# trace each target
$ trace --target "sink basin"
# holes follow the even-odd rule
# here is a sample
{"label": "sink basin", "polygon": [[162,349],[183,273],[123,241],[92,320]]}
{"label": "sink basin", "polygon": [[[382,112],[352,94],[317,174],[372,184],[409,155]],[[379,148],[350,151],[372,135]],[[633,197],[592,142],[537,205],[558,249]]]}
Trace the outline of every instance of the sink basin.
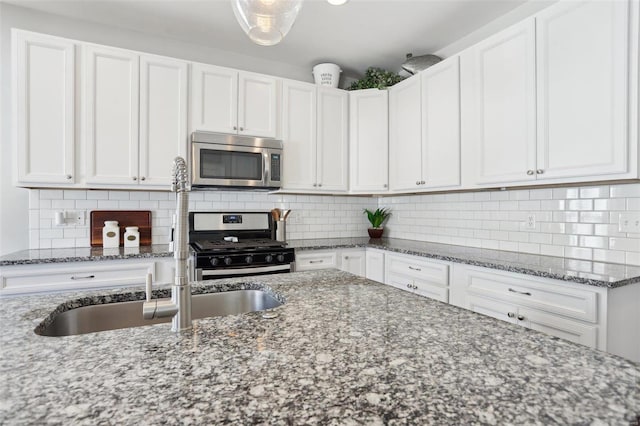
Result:
{"label": "sink basin", "polygon": [[[142,315],[142,308],[144,301],[132,301],[128,302],[110,303],[87,306],[69,310],[58,314],[48,326],[43,328],[39,327],[35,330],[36,334],[56,337],[89,333],[110,330],[151,325],[172,322],[170,317],[151,320],[144,319]],[[238,290],[234,291],[193,295],[192,300],[192,318],[196,319],[258,311],[274,308],[283,304],[272,296],[260,290]]]}

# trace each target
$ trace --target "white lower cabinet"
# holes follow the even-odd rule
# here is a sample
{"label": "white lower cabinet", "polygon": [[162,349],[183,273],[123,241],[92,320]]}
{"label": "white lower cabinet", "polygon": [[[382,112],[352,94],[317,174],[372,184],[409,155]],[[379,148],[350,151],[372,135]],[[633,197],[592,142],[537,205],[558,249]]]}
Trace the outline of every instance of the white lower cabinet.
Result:
{"label": "white lower cabinet", "polygon": [[416,256],[397,254],[385,254],[385,283],[392,286],[447,303],[449,298],[449,273],[450,265],[444,262],[429,260]]}
{"label": "white lower cabinet", "polygon": [[366,272],[365,274],[366,278],[377,282],[384,283],[384,263],[385,255],[384,251],[374,249],[366,248],[366,259],[365,266]]}
{"label": "white lower cabinet", "polygon": [[356,249],[346,249],[340,251],[340,264],[339,268],[344,271],[363,277],[367,276],[366,275],[366,250],[358,248]]}
{"label": "white lower cabinet", "polygon": [[143,285],[148,273],[152,274],[154,283],[165,283],[170,281],[171,275],[171,262],[162,260],[126,260],[27,265],[9,266],[0,268],[0,297],[15,295],[33,294],[94,288],[105,288],[138,285]]}
{"label": "white lower cabinet", "polygon": [[296,271],[306,271],[336,268],[360,276],[364,277],[366,272],[366,257],[364,248],[351,248],[349,249],[327,250],[313,250],[298,252],[296,254]]}
{"label": "white lower cabinet", "polygon": [[495,318],[517,324],[577,343],[603,350],[607,350],[606,327],[606,310],[607,289],[536,277],[472,266],[455,264],[452,278],[450,303]]}
{"label": "white lower cabinet", "polygon": [[311,251],[296,252],[296,260],[295,271],[304,271],[337,268],[338,266],[337,250],[309,250]]}

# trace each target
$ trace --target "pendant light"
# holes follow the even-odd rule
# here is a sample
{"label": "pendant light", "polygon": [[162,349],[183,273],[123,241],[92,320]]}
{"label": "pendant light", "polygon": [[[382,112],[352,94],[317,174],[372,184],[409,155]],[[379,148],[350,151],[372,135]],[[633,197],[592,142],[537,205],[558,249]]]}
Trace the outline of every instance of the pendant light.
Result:
{"label": "pendant light", "polygon": [[279,43],[284,38],[291,28],[302,6],[303,0],[231,0],[232,7],[237,20],[244,31],[254,43],[265,46],[271,46]]}

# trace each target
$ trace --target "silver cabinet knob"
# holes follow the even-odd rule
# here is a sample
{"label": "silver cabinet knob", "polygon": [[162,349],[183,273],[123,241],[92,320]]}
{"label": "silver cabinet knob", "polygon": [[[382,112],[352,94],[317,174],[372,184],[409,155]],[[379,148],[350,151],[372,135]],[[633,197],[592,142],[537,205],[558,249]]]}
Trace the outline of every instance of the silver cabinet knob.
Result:
{"label": "silver cabinet knob", "polygon": [[238,130],[237,127],[238,126],[233,126],[233,130]]}
{"label": "silver cabinet knob", "polygon": [[544,170],[542,169],[537,169],[536,172],[538,174],[543,174],[544,172]]}
{"label": "silver cabinet knob", "polygon": [[420,183],[424,185],[426,183],[423,179]]}
{"label": "silver cabinet knob", "polygon": [[70,175],[66,175],[66,179],[69,180],[73,179],[72,178],[72,175],[68,174]]}
{"label": "silver cabinet knob", "polygon": [[239,127],[239,128],[240,131],[244,131],[244,128],[243,127]]}
{"label": "silver cabinet knob", "polygon": [[533,175],[534,173],[534,171],[532,170],[527,170],[527,175]]}
{"label": "silver cabinet knob", "polygon": [[420,181],[416,181],[416,185],[420,185]]}
{"label": "silver cabinet knob", "polygon": [[507,315],[509,318],[513,318],[515,317],[515,313],[511,312],[508,312]]}
{"label": "silver cabinet knob", "polygon": [[139,179],[142,181],[145,181],[146,179],[147,178],[143,176]]}
{"label": "silver cabinet knob", "polygon": [[383,184],[383,188],[387,188],[389,186],[387,184]]}
{"label": "silver cabinet knob", "polygon": [[315,183],[314,182],[313,187],[317,187],[317,184]]}
{"label": "silver cabinet knob", "polygon": [[517,318],[519,321],[522,321],[526,318],[522,315],[518,315]]}
{"label": "silver cabinet knob", "polygon": [[133,181],[137,181],[137,177],[133,176],[135,177],[132,177],[132,179]]}
{"label": "silver cabinet knob", "polygon": [[319,182],[318,187],[322,187],[322,184],[320,183]]}
{"label": "silver cabinet knob", "polygon": [[349,256],[345,256],[344,259],[347,260],[349,259]]}

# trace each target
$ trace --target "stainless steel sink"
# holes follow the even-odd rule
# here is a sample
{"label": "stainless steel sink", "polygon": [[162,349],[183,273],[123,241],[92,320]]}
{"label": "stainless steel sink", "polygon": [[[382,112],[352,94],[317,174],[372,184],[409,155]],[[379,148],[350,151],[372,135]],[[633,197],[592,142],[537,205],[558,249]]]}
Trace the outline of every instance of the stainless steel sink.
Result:
{"label": "stainless steel sink", "polygon": [[[144,319],[142,315],[142,308],[144,301],[111,303],[87,306],[69,310],[58,314],[48,326],[42,329],[38,327],[35,331],[39,335],[56,337],[143,326],[171,322],[171,317],[151,320]],[[283,304],[272,296],[260,290],[238,290],[233,291],[195,295],[192,298],[192,309],[193,319],[229,315],[271,309]]]}

